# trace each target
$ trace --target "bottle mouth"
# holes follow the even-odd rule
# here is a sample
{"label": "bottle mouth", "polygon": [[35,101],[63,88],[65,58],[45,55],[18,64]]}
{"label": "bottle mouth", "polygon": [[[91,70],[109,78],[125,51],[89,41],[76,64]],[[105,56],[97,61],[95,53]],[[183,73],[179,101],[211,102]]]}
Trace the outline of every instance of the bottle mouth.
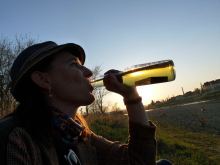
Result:
{"label": "bottle mouth", "polygon": [[92,79],[90,81],[91,84],[99,81],[103,80],[104,77],[101,77],[100,75],[100,77]]}
{"label": "bottle mouth", "polygon": [[[94,83],[98,81],[102,81],[104,77],[104,76],[108,75],[106,74],[107,75],[102,75],[90,80],[91,83]],[[122,74],[124,72],[120,71],[122,72],[112,73],[116,76],[118,76]]]}

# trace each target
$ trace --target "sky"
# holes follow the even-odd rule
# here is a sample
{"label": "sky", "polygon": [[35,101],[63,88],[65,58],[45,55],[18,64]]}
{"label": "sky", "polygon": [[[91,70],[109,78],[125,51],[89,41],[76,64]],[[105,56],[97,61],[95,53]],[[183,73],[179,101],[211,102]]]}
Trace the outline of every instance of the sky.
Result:
{"label": "sky", "polygon": [[[220,0],[80,0],[39,0],[35,1],[25,0],[0,0],[0,37],[12,39],[17,35],[28,35],[39,41],[46,41],[51,40],[61,44],[72,42],[81,45],[85,50],[87,56],[85,65],[92,69],[96,66],[101,66],[103,73],[110,69],[115,69],[122,70],[132,65],[168,59],[173,59],[176,71],[176,80],[171,82],[146,86],[138,87],[138,91],[146,105],[153,100],[160,100],[182,94],[182,86],[185,92],[200,88],[200,84],[211,80],[220,79]],[[122,99],[119,95],[111,94],[105,98],[106,104],[115,103],[122,106]]]}

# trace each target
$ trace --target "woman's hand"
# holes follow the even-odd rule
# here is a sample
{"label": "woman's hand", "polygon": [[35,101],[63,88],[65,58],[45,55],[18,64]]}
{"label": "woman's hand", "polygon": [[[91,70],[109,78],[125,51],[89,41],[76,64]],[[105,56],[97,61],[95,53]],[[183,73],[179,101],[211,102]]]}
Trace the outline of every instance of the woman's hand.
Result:
{"label": "woman's hand", "polygon": [[110,70],[105,73],[103,82],[107,90],[117,93],[124,97],[124,103],[125,103],[128,114],[129,120],[133,122],[138,123],[142,125],[148,125],[149,127],[148,117],[146,113],[142,102],[141,103],[141,98],[138,93],[135,87],[128,86],[123,84],[121,78],[119,77],[117,77],[117,73],[121,72],[120,71],[114,70]]}
{"label": "woman's hand", "polygon": [[105,86],[107,90],[117,93],[124,97],[124,99],[128,99],[129,100],[134,99],[140,96],[138,94],[136,88],[137,87],[133,87],[125,85],[122,83],[122,79],[116,74],[120,73],[120,71],[111,69],[113,70],[111,70],[107,71],[104,75],[104,79],[103,81]]}

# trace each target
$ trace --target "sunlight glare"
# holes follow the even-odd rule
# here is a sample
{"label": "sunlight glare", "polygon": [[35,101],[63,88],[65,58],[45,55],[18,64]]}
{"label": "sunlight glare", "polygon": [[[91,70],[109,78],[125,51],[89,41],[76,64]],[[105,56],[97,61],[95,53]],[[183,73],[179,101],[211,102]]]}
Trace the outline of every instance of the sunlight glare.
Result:
{"label": "sunlight glare", "polygon": [[137,90],[139,94],[142,98],[142,100],[145,105],[150,103],[154,96],[154,92],[155,92],[152,86],[141,86],[137,87]]}

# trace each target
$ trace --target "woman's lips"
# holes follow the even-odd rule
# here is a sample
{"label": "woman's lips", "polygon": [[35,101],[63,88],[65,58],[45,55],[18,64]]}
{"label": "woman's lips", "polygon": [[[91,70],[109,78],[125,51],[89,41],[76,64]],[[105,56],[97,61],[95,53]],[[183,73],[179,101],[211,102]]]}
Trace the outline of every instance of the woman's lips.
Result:
{"label": "woman's lips", "polygon": [[89,85],[89,90],[91,93],[94,89],[92,85],[90,83]]}

